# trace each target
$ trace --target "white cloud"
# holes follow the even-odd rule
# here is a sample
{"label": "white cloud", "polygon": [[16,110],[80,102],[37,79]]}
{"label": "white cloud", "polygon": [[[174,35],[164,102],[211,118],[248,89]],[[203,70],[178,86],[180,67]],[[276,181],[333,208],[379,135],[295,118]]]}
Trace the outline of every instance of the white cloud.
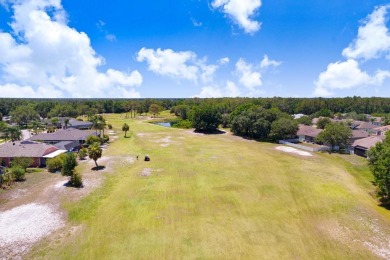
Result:
{"label": "white cloud", "polygon": [[205,98],[209,98],[228,97],[236,97],[241,95],[241,93],[237,86],[236,86],[234,82],[228,81],[227,81],[225,87],[221,87],[216,85],[203,87],[200,94],[194,96],[194,97]]}
{"label": "white cloud", "polygon": [[200,79],[206,83],[212,81],[215,73],[218,68],[218,65],[207,65],[207,58],[199,59],[195,53],[191,51],[184,51],[176,52],[171,49],[162,50],[159,48],[156,50],[152,49],[142,48],[137,55],[137,61],[142,62],[147,62],[149,70],[159,75],[166,76],[176,79],[184,79],[196,82]]}
{"label": "white cloud", "polygon": [[236,72],[239,77],[239,82],[243,85],[249,89],[253,91],[256,87],[258,87],[262,85],[262,79],[261,81],[262,76],[260,72],[255,70],[257,69],[251,64],[249,64],[244,61],[246,60],[240,59],[236,64]]}
{"label": "white cloud", "polygon": [[260,68],[265,69],[269,67],[277,67],[281,65],[281,62],[279,61],[274,60],[270,60],[267,55],[264,55],[264,57],[260,64]]}
{"label": "white cloud", "polygon": [[225,14],[231,17],[231,19],[241,27],[243,28],[246,33],[252,34],[256,32],[260,29],[260,23],[250,18],[255,15],[256,11],[260,8],[262,4],[261,0],[214,0],[212,3],[212,7],[216,9],[221,8]]}
{"label": "white cloud", "polygon": [[230,61],[231,60],[227,57],[225,57],[220,59],[219,58],[218,62],[220,65],[224,65],[229,63]]}
{"label": "white cloud", "polygon": [[376,8],[368,17],[358,31],[358,37],[348,47],[343,50],[342,54],[348,58],[346,61],[333,63],[329,64],[326,71],[322,72],[315,83],[314,95],[319,96],[330,96],[334,95],[334,91],[340,89],[349,89],[368,86],[381,86],[386,79],[390,77],[390,71],[382,70],[377,70],[372,76],[360,68],[360,62],[382,57],[390,52],[390,37],[388,29],[386,26],[386,16],[390,5],[384,5]]}
{"label": "white cloud", "polygon": [[105,28],[106,24],[104,21],[99,20],[96,25],[97,25],[97,27],[103,34],[104,32],[105,38],[105,39],[111,42],[115,42],[117,40],[115,35],[111,33],[109,33],[109,31]]}
{"label": "white cloud", "polygon": [[352,88],[370,85],[382,85],[384,80],[390,76],[390,71],[378,71],[372,76],[365,72],[360,69],[359,64],[356,60],[350,59],[344,62],[338,62],[329,64],[326,71],[321,73],[317,81],[315,90],[314,95],[319,96],[332,96],[334,90],[341,89],[350,89]]}
{"label": "white cloud", "polygon": [[191,18],[191,20],[193,24],[194,27],[202,27],[203,25],[203,23],[201,22],[199,22],[193,18]]}
{"label": "white cloud", "polygon": [[104,63],[104,59],[96,54],[90,43],[90,39],[86,34],[68,26],[65,12],[62,7],[60,0],[26,0],[15,2],[12,6],[14,14],[11,24],[12,32],[8,33],[0,33],[0,69],[1,73],[0,86],[0,96],[19,96],[21,92],[26,97],[140,97],[139,93],[133,89],[142,84],[142,75],[137,71],[128,74],[117,70],[109,69],[104,73],[98,71],[98,67]]}
{"label": "white cloud", "polygon": [[376,8],[372,14],[370,14],[359,29],[358,32],[358,37],[348,47],[343,50],[342,54],[348,58],[359,59],[361,58],[367,60],[375,58],[378,58],[381,54],[386,53],[388,54],[390,50],[390,36],[389,31],[386,25],[387,18],[386,18],[390,5],[384,5]]}

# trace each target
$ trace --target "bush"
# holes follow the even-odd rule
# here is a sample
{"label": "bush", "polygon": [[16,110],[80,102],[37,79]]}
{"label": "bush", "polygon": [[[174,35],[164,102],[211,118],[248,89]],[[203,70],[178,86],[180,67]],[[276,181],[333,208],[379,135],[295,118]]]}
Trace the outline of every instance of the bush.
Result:
{"label": "bush", "polygon": [[97,142],[100,143],[101,143],[101,141],[100,137],[93,135],[89,136],[86,139],[86,144],[88,145],[92,145],[92,144]]}
{"label": "bush", "polygon": [[179,120],[172,122],[172,127],[179,128],[187,129],[192,128],[192,124],[190,120]]}
{"label": "bush", "polygon": [[18,166],[25,170],[27,169],[27,167],[31,166],[33,163],[34,162],[32,158],[24,157],[20,157],[18,158],[14,158],[16,159],[12,160],[11,164],[12,168],[14,166]]}
{"label": "bush", "polygon": [[111,130],[113,128],[111,124],[106,125],[109,127],[107,128]]}
{"label": "bush", "polygon": [[78,188],[83,186],[82,182],[82,178],[81,173],[78,172],[74,170],[70,178],[70,182],[73,187],[77,187]]}
{"label": "bush", "polygon": [[63,162],[63,166],[61,172],[63,176],[70,176],[72,175],[74,170],[77,165],[76,157],[74,153],[67,153],[65,157]]}
{"label": "bush", "polygon": [[107,134],[103,135],[103,143],[107,143],[109,140],[109,135],[105,135]]}
{"label": "bush", "polygon": [[16,181],[23,181],[25,178],[25,173],[26,173],[25,169],[24,169],[20,166],[13,166],[10,170],[13,176]]}
{"label": "bush", "polygon": [[64,160],[66,155],[64,154],[62,154],[54,158],[50,159],[47,160],[47,167],[49,171],[54,173],[61,170],[62,169]]}
{"label": "bush", "polygon": [[78,154],[78,156],[80,160],[84,160],[87,155],[88,152],[86,148],[82,148],[82,150],[81,148]]}

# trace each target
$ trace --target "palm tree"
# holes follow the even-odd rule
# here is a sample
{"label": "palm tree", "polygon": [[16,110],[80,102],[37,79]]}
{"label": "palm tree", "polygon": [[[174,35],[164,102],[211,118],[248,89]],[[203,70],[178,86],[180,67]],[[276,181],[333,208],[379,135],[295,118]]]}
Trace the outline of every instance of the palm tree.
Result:
{"label": "palm tree", "polygon": [[127,137],[126,134],[127,136],[127,131],[129,131],[129,125],[126,123],[124,123],[122,127],[122,131],[126,132],[125,133],[125,139]]}
{"label": "palm tree", "polygon": [[88,152],[89,158],[93,159],[95,163],[96,167],[99,167],[97,163],[97,161],[102,155],[102,149],[100,147],[99,143],[94,143],[88,147]]}

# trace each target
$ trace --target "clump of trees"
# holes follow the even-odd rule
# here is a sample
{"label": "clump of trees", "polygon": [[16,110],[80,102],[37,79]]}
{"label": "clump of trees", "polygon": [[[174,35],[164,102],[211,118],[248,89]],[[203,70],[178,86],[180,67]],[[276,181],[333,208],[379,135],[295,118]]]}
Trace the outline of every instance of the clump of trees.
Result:
{"label": "clump of trees", "polygon": [[377,188],[376,193],[381,203],[385,205],[390,205],[390,132],[388,132],[385,139],[382,143],[380,142],[370,149],[368,153],[369,165],[370,169],[374,176],[374,182]]}
{"label": "clump of trees", "polygon": [[73,153],[67,153],[65,157],[64,156],[63,166],[61,172],[63,176],[68,176],[69,178],[69,183],[74,187],[81,187],[82,185],[82,177],[80,173],[75,170],[75,169],[77,165],[76,155]]}
{"label": "clump of trees", "polygon": [[193,110],[191,114],[191,118],[192,124],[196,131],[212,132],[216,131],[218,127],[221,122],[222,117],[221,114],[215,106],[208,104],[203,104]]}
{"label": "clump of trees", "polygon": [[23,181],[26,179],[26,175],[27,169],[29,166],[33,164],[33,158],[21,157],[19,158],[15,158],[11,163],[10,168],[6,168],[3,173],[0,177],[0,188],[7,186],[11,186],[15,181]]}

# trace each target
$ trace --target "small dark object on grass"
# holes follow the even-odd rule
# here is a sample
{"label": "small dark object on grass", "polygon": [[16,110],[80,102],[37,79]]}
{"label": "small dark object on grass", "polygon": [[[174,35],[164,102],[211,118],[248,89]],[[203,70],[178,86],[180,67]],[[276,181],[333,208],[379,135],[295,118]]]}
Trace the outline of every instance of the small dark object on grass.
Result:
{"label": "small dark object on grass", "polygon": [[144,161],[150,161],[150,159],[149,155],[145,155],[145,157]]}
{"label": "small dark object on grass", "polygon": [[137,161],[139,158],[138,154],[136,157]]}

